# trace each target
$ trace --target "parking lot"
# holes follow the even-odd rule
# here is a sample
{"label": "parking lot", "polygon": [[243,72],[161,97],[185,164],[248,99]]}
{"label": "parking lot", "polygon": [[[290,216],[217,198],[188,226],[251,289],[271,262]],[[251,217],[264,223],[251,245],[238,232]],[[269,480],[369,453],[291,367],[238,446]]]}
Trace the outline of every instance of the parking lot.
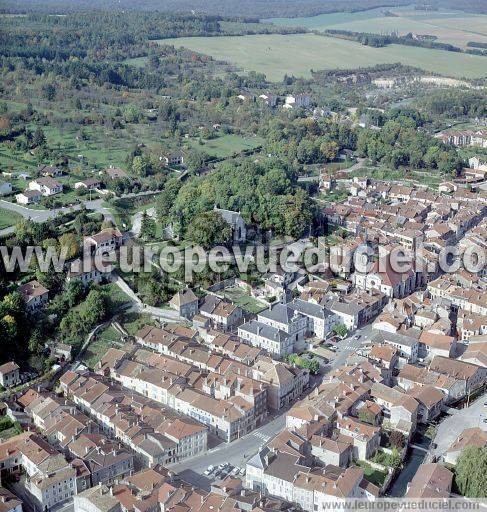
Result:
{"label": "parking lot", "polygon": [[487,393],[485,393],[466,408],[455,410],[440,423],[437,429],[436,436],[434,440],[437,446],[433,451],[434,455],[439,456],[445,453],[461,432],[466,429],[476,427],[481,429],[487,431],[487,406],[484,404],[487,403]]}
{"label": "parking lot", "polygon": [[232,464],[228,462],[226,462],[217,466],[211,465],[203,472],[204,476],[211,480],[223,480],[230,476],[235,477],[243,478],[245,474],[245,468],[241,468]]}

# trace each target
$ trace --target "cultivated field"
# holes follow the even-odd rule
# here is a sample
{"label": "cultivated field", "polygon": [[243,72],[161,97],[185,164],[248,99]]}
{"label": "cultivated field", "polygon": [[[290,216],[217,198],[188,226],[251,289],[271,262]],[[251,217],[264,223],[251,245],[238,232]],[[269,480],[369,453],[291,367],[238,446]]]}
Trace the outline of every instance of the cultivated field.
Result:
{"label": "cultivated field", "polygon": [[389,9],[395,16],[384,16],[384,8],[354,13],[338,13],[324,14],[312,17],[300,18],[274,18],[266,21],[283,26],[298,26],[320,31],[328,29],[334,29],[376,33],[389,33],[396,32],[402,35],[409,33],[434,35],[438,37],[438,41],[452,44],[464,48],[469,41],[487,42],[487,15],[472,14],[458,11],[436,11],[431,12],[419,11],[402,7]]}
{"label": "cultivated field", "polygon": [[271,80],[280,81],[285,74],[306,77],[310,77],[310,70],[335,69],[351,69],[385,63],[400,63],[417,67],[443,75],[461,78],[476,78],[487,76],[487,57],[398,45],[392,45],[382,48],[374,48],[351,41],[310,34],[293,34],[291,35],[265,35],[214,37],[196,37],[167,39],[164,43],[187,48],[234,64],[245,71],[252,70],[263,73]]}

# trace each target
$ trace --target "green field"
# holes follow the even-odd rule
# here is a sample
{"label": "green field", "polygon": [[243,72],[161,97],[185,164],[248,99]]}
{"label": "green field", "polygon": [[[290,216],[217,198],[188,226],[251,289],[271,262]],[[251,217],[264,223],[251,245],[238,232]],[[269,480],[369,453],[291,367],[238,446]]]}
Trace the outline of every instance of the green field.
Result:
{"label": "green field", "polygon": [[203,151],[209,155],[218,158],[223,158],[228,157],[246,150],[257,148],[263,144],[263,139],[259,137],[247,137],[231,134],[227,134],[214,139],[202,140],[203,144],[201,144],[196,140],[189,141],[188,144],[191,148]]}
{"label": "green field", "polygon": [[403,7],[386,9],[396,16],[384,16],[385,8],[375,9],[353,13],[331,13],[311,17],[291,18],[274,18],[267,21],[283,27],[296,26],[314,30],[323,31],[327,29],[346,30],[359,32],[386,33],[396,32],[400,35],[410,33],[436,35],[439,41],[463,47],[470,41],[487,42],[487,15],[472,14],[459,11],[446,10],[429,12],[423,11],[416,11],[412,8]]}
{"label": "green field", "polygon": [[110,325],[98,333],[96,340],[91,342],[86,350],[83,354],[81,359],[82,363],[90,368],[94,368],[96,364],[100,361],[110,347],[120,348],[120,343],[121,337],[117,330],[111,325]]}
{"label": "green field", "polygon": [[351,41],[310,34],[293,34],[291,35],[264,35],[216,37],[196,37],[169,39],[164,42],[180,47],[184,47],[234,64],[245,71],[253,70],[265,74],[269,80],[280,81],[286,73],[304,77],[310,77],[310,70],[337,69],[354,69],[360,67],[368,67],[384,63],[395,63],[399,62],[443,75],[458,78],[479,78],[487,75],[487,57],[398,45],[392,45],[382,48],[374,48]]}
{"label": "green field", "polygon": [[9,227],[13,226],[19,221],[23,218],[20,214],[0,208],[0,229],[8,228]]}

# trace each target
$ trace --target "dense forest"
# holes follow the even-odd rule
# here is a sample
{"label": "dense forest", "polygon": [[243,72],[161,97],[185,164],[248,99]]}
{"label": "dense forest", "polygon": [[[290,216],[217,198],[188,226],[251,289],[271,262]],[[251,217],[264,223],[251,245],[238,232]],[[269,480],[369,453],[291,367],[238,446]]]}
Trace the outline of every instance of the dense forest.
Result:
{"label": "dense forest", "polygon": [[[1,8],[4,12],[15,12],[22,13],[35,11],[44,12],[90,11],[94,9],[111,10],[138,10],[176,12],[189,12],[221,15],[226,16],[252,16],[257,18],[274,17],[285,17],[312,16],[324,13],[345,11],[350,12],[370,9],[378,7],[391,7],[411,4],[411,0],[296,0],[292,2],[284,0],[139,0],[135,2],[128,0],[45,0],[24,0],[21,5],[13,0],[3,0]],[[487,13],[487,3],[483,0],[437,0],[428,3],[429,8],[435,9],[441,7],[466,10],[470,12]],[[417,4],[421,7],[422,1]]]}
{"label": "dense forest", "polygon": [[25,0],[21,6],[10,0],[4,0],[3,5],[3,11],[20,12],[39,11],[43,12],[74,11],[98,9],[107,10],[118,10],[122,9],[175,12],[188,12],[224,15],[225,16],[251,16],[259,18],[277,16],[291,17],[298,16],[309,16],[327,12],[364,10],[372,8],[386,6],[407,5],[410,0],[349,0],[345,2],[341,0],[298,0],[291,2],[284,0],[247,0],[243,2],[238,0],[139,0],[135,2],[128,0],[69,0],[65,1],[57,0]]}

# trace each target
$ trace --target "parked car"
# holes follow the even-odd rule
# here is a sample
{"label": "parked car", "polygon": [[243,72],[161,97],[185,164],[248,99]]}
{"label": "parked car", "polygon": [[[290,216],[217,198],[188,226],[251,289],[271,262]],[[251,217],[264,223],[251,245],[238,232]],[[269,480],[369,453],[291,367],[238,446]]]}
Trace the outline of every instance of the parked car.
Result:
{"label": "parked car", "polygon": [[204,471],[204,475],[208,476],[209,475],[214,471],[215,467],[212,465],[211,465]]}

